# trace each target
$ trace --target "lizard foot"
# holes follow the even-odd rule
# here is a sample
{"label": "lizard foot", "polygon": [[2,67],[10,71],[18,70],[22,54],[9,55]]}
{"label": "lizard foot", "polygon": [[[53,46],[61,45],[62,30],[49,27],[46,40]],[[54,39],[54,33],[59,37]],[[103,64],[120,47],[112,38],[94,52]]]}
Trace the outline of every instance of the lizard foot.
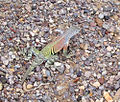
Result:
{"label": "lizard foot", "polygon": [[64,56],[67,58],[70,58],[76,54],[71,53]]}

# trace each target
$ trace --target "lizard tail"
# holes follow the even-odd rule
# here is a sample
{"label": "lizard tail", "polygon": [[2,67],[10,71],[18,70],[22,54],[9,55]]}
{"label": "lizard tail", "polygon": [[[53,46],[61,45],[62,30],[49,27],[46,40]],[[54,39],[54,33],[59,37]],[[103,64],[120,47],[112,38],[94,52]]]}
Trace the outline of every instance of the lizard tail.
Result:
{"label": "lizard tail", "polygon": [[32,65],[27,71],[24,76],[21,83],[22,85],[23,83],[29,74],[34,68]]}
{"label": "lizard tail", "polygon": [[[36,58],[36,61],[34,61],[30,67],[25,74],[22,80],[21,84],[23,84],[23,83],[29,74],[29,72],[30,74],[32,70],[38,65],[42,64],[44,60],[45,59],[41,59],[41,61],[39,58],[38,60]],[[39,60],[40,64],[39,62],[39,64],[36,62],[37,61],[38,61]]]}

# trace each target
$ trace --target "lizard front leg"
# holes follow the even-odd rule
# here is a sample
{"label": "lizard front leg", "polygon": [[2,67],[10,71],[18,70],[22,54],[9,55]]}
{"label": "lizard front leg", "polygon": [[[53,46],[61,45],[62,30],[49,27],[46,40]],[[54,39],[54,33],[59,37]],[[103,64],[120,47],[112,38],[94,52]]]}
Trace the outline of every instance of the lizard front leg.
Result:
{"label": "lizard front leg", "polygon": [[63,48],[63,53],[66,58],[70,58],[71,57],[75,55],[72,53],[68,54],[67,50],[68,48],[68,42]]}
{"label": "lizard front leg", "polygon": [[67,55],[68,44],[66,44],[63,48],[63,53],[66,57]]}

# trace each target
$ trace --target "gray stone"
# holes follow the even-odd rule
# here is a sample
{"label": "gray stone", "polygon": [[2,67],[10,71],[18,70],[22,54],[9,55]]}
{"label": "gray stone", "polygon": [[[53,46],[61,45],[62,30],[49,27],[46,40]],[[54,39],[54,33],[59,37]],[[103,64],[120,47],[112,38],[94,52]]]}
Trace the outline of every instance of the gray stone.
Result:
{"label": "gray stone", "polygon": [[74,88],[72,87],[70,87],[69,90],[72,94],[74,92]]}
{"label": "gray stone", "polygon": [[48,78],[50,75],[51,75],[49,70],[46,70],[46,74]]}
{"label": "gray stone", "polygon": [[105,23],[103,23],[103,28],[108,29],[110,28],[110,25]]}
{"label": "gray stone", "polygon": [[61,73],[63,73],[65,69],[64,65],[60,65],[62,66],[55,68]]}
{"label": "gray stone", "polygon": [[85,73],[85,77],[89,78],[90,77],[92,73],[90,71],[86,71]]}
{"label": "gray stone", "polygon": [[104,14],[102,13],[101,13],[97,16],[101,19],[105,18],[104,17]]}
{"label": "gray stone", "polygon": [[52,102],[51,97],[47,95],[44,95],[42,99],[45,101],[43,102]]}

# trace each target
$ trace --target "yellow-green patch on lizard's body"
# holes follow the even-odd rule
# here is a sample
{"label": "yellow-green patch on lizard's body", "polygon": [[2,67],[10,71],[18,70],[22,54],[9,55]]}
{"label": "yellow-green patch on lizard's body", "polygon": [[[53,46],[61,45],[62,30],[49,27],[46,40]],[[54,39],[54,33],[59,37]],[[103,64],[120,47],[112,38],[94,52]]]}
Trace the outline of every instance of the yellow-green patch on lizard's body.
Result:
{"label": "yellow-green patch on lizard's body", "polygon": [[24,76],[22,82],[22,84],[27,77],[30,72],[38,65],[42,64],[44,60],[48,59],[53,55],[58,52],[62,49],[66,49],[66,46],[68,46],[69,41],[71,37],[77,34],[80,30],[81,29],[75,26],[70,27],[68,30],[67,30],[60,36],[55,39],[50,43],[45,46],[41,51],[39,51],[35,49],[32,49],[36,52],[34,53],[36,57],[34,62],[33,63],[27,71]]}
{"label": "yellow-green patch on lizard's body", "polygon": [[65,33],[64,31],[64,35],[62,35],[53,40],[53,41],[44,47],[41,51],[42,54],[47,58],[48,58],[53,54],[58,52],[63,48],[67,46],[71,37],[78,33],[80,30],[81,29],[75,26],[73,26],[71,27],[67,30],[66,31]]}

